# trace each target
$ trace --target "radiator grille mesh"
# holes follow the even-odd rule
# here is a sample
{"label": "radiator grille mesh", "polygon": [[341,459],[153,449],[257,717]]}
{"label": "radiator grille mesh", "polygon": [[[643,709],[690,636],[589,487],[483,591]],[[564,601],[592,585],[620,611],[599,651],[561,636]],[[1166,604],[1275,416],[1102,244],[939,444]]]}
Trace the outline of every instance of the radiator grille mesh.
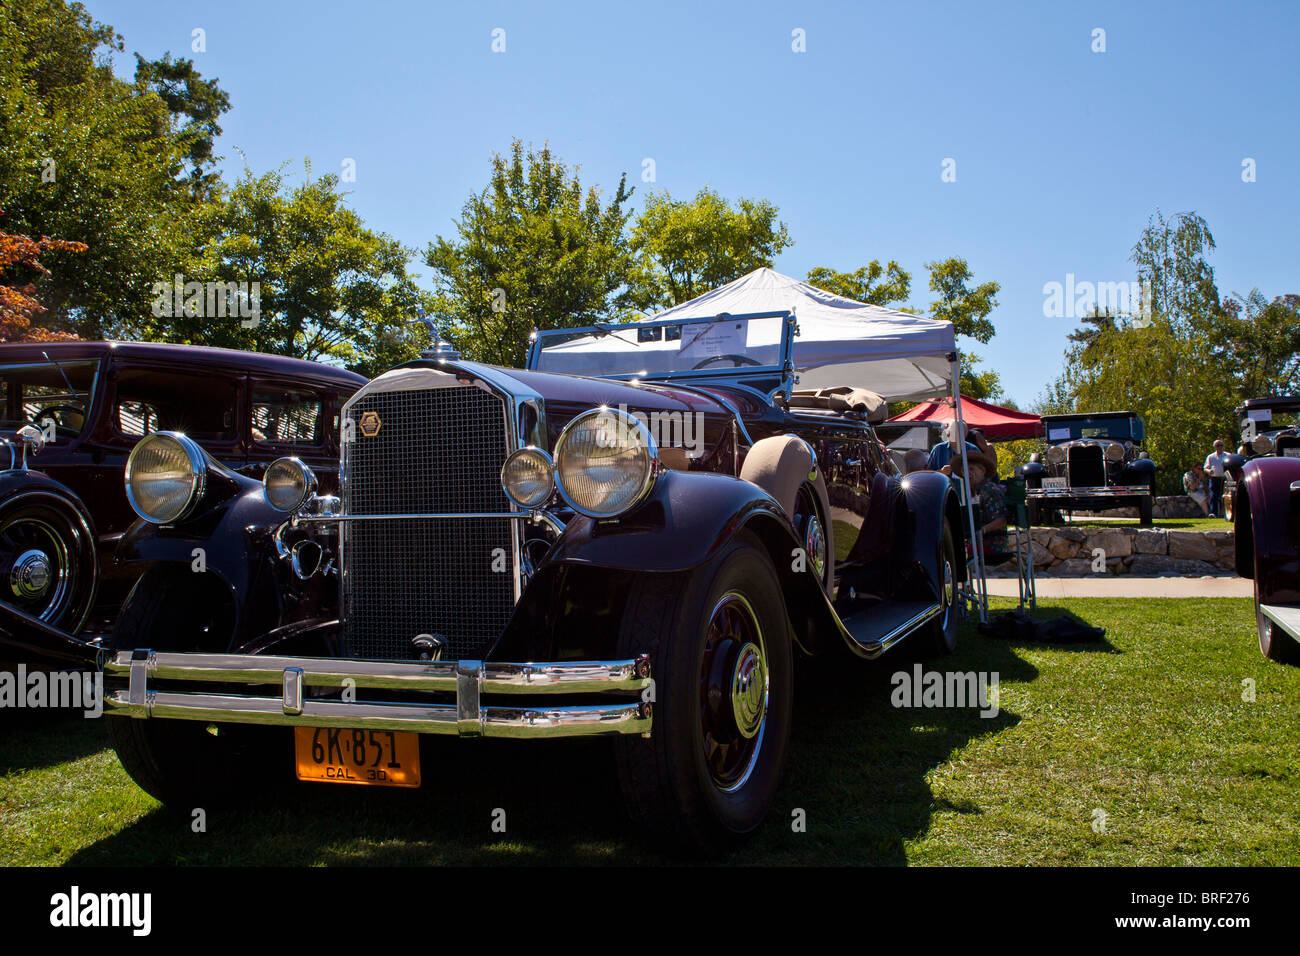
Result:
{"label": "radiator grille mesh", "polygon": [[[343,522],[343,628],[350,654],[359,658],[412,659],[411,639],[424,632],[447,638],[447,659],[479,658],[506,625],[514,606],[514,563],[511,520],[498,518],[413,519]],[[356,437],[345,444],[342,493],[345,515],[428,513],[505,512],[511,510],[498,478],[508,451],[504,399],[481,388],[457,386],[367,394],[348,411]]]}

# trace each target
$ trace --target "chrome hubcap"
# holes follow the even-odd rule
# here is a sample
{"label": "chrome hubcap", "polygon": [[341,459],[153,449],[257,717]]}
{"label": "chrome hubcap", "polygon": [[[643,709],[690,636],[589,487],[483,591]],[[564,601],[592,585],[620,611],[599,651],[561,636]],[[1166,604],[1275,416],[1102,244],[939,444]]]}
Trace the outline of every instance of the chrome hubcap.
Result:
{"label": "chrome hubcap", "polygon": [[18,557],[11,570],[10,577],[11,590],[16,597],[23,599],[32,599],[41,597],[49,587],[52,578],[50,558],[42,551],[35,548],[25,552]]}
{"label": "chrome hubcap", "polygon": [[819,518],[814,514],[808,519],[805,537],[805,550],[811,563],[812,568],[819,578],[824,575],[825,567],[825,535]]}
{"label": "chrome hubcap", "polygon": [[762,723],[766,708],[767,672],[762,650],[752,643],[747,643],[740,651],[733,674],[731,694],[732,707],[737,729],[744,738],[751,739],[756,735]]}
{"label": "chrome hubcap", "polygon": [[945,559],[943,563],[943,599],[944,603],[943,624],[945,628],[955,600],[955,580],[951,562]]}

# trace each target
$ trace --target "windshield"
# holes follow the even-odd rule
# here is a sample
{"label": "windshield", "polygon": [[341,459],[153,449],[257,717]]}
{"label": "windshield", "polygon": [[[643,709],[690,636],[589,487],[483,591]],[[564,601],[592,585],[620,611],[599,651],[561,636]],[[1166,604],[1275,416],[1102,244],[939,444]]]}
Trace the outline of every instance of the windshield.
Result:
{"label": "windshield", "polygon": [[95,360],[71,363],[44,363],[0,366],[0,393],[4,398],[0,428],[12,431],[29,424],[38,427],[54,440],[77,437],[86,425],[88,408],[98,364]]}
{"label": "windshield", "polygon": [[763,371],[780,371],[790,357],[791,329],[787,312],[638,323],[539,332],[529,357],[529,369],[611,378],[658,378]]}
{"label": "windshield", "polygon": [[1082,417],[1068,419],[1044,418],[1047,442],[1055,442],[1088,438],[1105,438],[1119,440],[1144,441],[1144,426],[1139,418],[1100,418]]}

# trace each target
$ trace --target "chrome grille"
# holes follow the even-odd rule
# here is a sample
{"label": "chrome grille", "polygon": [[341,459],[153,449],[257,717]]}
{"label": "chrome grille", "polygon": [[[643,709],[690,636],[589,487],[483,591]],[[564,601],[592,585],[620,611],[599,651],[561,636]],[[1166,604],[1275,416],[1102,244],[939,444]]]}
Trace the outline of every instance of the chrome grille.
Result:
{"label": "chrome grille", "polygon": [[[503,518],[392,518],[384,521],[343,521],[342,582],[343,631],[350,655],[362,658],[412,659],[411,640],[421,633],[441,635],[447,642],[446,659],[479,658],[507,624],[515,602],[513,521]],[[507,512],[512,509],[500,486],[500,471],[508,452],[505,402],[501,397],[477,387],[455,386],[363,394],[348,411],[353,438],[344,445],[342,500],[344,515],[389,515],[417,513]],[[378,433],[366,436],[375,425],[368,413],[378,415]]]}

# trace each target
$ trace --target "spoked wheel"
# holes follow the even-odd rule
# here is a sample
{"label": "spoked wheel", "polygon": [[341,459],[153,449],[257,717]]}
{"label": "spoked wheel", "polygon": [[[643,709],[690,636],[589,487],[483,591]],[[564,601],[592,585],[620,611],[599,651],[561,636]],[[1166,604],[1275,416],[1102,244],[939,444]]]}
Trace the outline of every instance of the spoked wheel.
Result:
{"label": "spoked wheel", "polygon": [[759,828],[773,803],[784,765],[792,714],[792,638],[780,581],[763,544],[743,531],[712,560],[689,575],[641,575],[634,584],[625,607],[618,654],[649,653],[654,684],[653,725],[649,739],[621,736],[615,743],[621,787],[629,813],[638,822],[684,849],[717,853],[735,845]]}
{"label": "spoked wheel", "polygon": [[748,778],[762,744],[767,715],[769,692],[768,667],[763,635],[753,608],[742,593],[731,591],[724,595],[713,610],[707,629],[700,681],[701,727],[704,756],[713,783],[723,792],[729,792],[743,785]]}
{"label": "spoked wheel", "polygon": [[30,615],[68,632],[75,633],[81,628],[93,604],[98,577],[94,535],[88,519],[73,502],[48,492],[30,492],[19,495],[0,505],[0,600]]}
{"label": "spoked wheel", "polygon": [[958,626],[956,602],[957,571],[955,542],[950,523],[945,519],[938,553],[939,579],[939,599],[943,609],[928,625],[930,650],[940,654],[952,653],[956,649]]}
{"label": "spoked wheel", "polygon": [[829,589],[829,575],[833,574],[834,556],[830,554],[829,537],[825,523],[827,519],[821,512],[816,491],[812,485],[806,481],[801,485],[795,500],[795,512],[792,523],[798,534],[808,562],[808,566],[824,585]]}

